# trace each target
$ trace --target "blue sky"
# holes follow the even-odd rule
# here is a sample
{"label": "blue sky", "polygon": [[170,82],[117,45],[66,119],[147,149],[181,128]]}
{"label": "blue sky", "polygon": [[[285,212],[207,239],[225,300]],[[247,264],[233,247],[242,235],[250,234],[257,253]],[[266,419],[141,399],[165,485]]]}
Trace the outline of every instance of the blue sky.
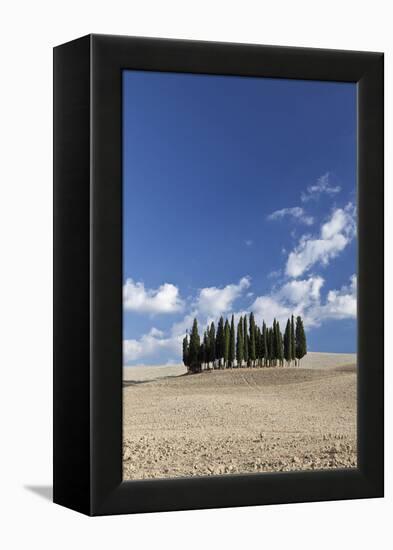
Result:
{"label": "blue sky", "polygon": [[132,71],[123,74],[124,287],[124,363],[129,364],[161,364],[179,361],[182,337],[196,315],[202,327],[221,316],[254,311],[257,320],[270,322],[275,316],[282,324],[290,313],[301,314],[305,321],[310,351],[356,352],[356,88],[354,84],[307,81]]}

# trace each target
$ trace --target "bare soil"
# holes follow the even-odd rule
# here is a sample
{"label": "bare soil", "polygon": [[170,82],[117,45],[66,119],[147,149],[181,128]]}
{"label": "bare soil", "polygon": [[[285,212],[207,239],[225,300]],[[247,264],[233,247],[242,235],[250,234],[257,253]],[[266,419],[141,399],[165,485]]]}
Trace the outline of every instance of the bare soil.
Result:
{"label": "bare soil", "polygon": [[195,375],[175,374],[184,371],[183,367],[150,367],[129,368],[125,374],[123,394],[123,479],[138,479],[300,470],[309,470],[356,467],[356,355],[320,354],[307,355],[302,367],[248,368],[205,372]]}

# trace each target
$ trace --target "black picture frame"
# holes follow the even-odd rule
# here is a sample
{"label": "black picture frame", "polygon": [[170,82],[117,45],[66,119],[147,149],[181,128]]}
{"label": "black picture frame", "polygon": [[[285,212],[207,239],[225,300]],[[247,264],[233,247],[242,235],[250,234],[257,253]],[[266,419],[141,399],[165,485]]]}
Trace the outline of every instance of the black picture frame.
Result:
{"label": "black picture frame", "polygon": [[[378,53],[97,35],[89,35],[54,48],[54,502],[89,515],[99,515],[377,497],[383,496],[384,479],[383,344],[383,54]],[[124,69],[354,82],[358,88],[358,231],[359,249],[358,272],[358,469],[237,475],[174,479],[122,481],[122,83],[121,76]]]}

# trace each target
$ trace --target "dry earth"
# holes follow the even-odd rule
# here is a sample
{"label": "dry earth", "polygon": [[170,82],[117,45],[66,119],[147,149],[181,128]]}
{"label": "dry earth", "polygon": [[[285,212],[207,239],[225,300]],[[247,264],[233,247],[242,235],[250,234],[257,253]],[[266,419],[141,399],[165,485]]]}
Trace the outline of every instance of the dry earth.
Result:
{"label": "dry earth", "polygon": [[196,375],[184,375],[184,367],[135,367],[124,369],[123,418],[123,475],[124,479],[137,479],[297,470],[356,467],[356,356],[352,354],[337,354],[309,353],[300,367],[283,368],[239,369],[206,372]]}

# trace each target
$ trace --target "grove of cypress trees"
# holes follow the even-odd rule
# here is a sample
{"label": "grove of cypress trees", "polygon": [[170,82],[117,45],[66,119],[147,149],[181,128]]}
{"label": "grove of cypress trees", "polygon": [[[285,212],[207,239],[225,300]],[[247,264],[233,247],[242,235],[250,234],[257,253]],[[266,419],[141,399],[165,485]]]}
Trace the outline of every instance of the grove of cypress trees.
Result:
{"label": "grove of cypress trees", "polygon": [[249,318],[245,315],[239,319],[236,333],[233,313],[230,322],[221,316],[216,332],[214,322],[204,330],[202,341],[199,335],[197,318],[194,319],[190,335],[186,334],[182,342],[182,354],[183,362],[189,372],[200,372],[204,368],[210,369],[212,364],[214,368],[233,368],[236,360],[236,365],[241,368],[244,362],[247,367],[284,365],[284,358],[289,366],[293,360],[300,365],[300,361],[307,352],[306,336],[302,318],[298,315],[295,323],[293,314],[287,321],[284,336],[281,332],[279,322],[274,318],[272,326],[268,328],[263,320],[262,328],[255,324],[254,315],[251,311]]}
{"label": "grove of cypress trees", "polygon": [[244,356],[243,335],[243,319],[241,316],[237,327],[237,337],[236,350],[236,354],[237,366],[240,367],[242,366],[243,356]]}
{"label": "grove of cypress trees", "polygon": [[294,360],[295,362],[295,367],[296,365],[296,347],[295,332],[294,317],[292,314],[291,319],[291,361]]}
{"label": "grove of cypress trees", "polygon": [[232,314],[230,329],[230,335],[229,356],[229,365],[231,368],[233,367],[236,354],[236,337],[235,332],[234,315]]}
{"label": "grove of cypress trees", "polygon": [[249,360],[249,351],[248,332],[247,319],[247,315],[245,315],[243,321],[243,340],[244,356],[244,360],[247,367]]}
{"label": "grove of cypress trees", "polygon": [[303,322],[299,315],[296,320],[296,357],[299,361],[300,366],[300,359],[307,354],[307,348],[306,337],[304,329]]}

